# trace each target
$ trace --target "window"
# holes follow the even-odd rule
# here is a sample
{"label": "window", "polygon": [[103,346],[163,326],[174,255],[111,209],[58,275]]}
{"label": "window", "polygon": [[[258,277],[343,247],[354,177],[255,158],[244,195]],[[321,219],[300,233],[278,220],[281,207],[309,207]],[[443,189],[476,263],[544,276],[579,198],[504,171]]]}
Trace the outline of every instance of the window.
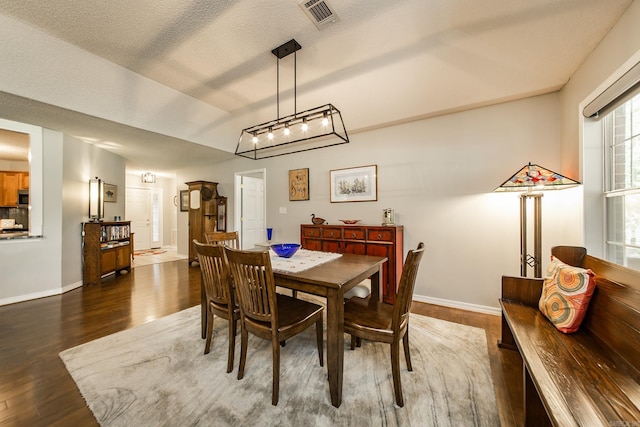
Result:
{"label": "window", "polygon": [[604,133],[603,138],[605,149],[605,207],[606,229],[606,258],[613,262],[640,270],[640,93],[635,96],[604,117],[603,129]]}
{"label": "window", "polygon": [[20,133],[28,135],[29,145],[29,203],[28,224],[29,234],[32,236],[41,236],[43,232],[43,165],[44,133],[43,128],[36,126],[7,120],[0,118],[0,129],[12,132]]}

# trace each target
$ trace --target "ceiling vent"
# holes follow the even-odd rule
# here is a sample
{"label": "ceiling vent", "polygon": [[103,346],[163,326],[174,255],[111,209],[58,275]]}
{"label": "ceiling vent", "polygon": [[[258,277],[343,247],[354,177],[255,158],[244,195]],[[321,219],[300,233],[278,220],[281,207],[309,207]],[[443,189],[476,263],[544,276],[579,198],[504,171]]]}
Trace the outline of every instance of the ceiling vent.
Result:
{"label": "ceiling vent", "polygon": [[302,0],[299,5],[316,26],[320,30],[321,30],[339,21],[339,17],[335,13],[332,7],[324,0]]}

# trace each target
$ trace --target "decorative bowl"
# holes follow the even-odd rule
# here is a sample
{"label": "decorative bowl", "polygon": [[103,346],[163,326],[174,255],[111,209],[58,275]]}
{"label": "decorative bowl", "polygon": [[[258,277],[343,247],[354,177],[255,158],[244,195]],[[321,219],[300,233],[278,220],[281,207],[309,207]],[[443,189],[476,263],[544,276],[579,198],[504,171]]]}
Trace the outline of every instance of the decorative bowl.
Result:
{"label": "decorative bowl", "polygon": [[297,252],[301,245],[296,243],[281,243],[275,244],[270,245],[271,249],[279,256],[285,258],[289,258]]}
{"label": "decorative bowl", "polygon": [[362,220],[356,219],[347,219],[343,220],[339,220],[345,224],[350,225],[355,224],[361,221]]}

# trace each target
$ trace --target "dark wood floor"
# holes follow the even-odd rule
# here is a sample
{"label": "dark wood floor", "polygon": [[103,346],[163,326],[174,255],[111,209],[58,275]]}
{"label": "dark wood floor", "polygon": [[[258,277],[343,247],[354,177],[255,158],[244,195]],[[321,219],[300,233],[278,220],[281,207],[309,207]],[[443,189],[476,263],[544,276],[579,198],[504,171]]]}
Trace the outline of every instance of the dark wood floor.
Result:
{"label": "dark wood floor", "polygon": [[[100,285],[81,288],[56,296],[0,307],[0,426],[43,426],[98,425],[58,355],[62,350],[153,320],[198,304],[200,292],[198,267],[189,267],[185,260],[134,268],[130,274],[106,280]],[[521,425],[522,405],[511,397],[519,396],[520,360],[516,353],[498,349],[496,345],[500,331],[500,317],[418,303],[414,303],[412,311],[438,318],[485,329],[500,417],[504,426]]]}

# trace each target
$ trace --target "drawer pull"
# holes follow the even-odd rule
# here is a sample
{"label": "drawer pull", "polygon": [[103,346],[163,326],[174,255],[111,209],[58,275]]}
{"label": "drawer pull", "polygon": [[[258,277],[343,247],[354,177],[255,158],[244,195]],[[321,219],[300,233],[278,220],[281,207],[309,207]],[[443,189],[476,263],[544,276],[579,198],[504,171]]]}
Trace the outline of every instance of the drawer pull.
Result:
{"label": "drawer pull", "polygon": [[377,237],[379,241],[380,240],[382,239],[382,235],[380,234],[379,233]]}
{"label": "drawer pull", "polygon": [[356,237],[356,234],[354,233],[352,233],[351,237],[354,238]]}
{"label": "drawer pull", "polygon": [[333,237],[333,232],[332,232],[328,235],[331,237]]}

